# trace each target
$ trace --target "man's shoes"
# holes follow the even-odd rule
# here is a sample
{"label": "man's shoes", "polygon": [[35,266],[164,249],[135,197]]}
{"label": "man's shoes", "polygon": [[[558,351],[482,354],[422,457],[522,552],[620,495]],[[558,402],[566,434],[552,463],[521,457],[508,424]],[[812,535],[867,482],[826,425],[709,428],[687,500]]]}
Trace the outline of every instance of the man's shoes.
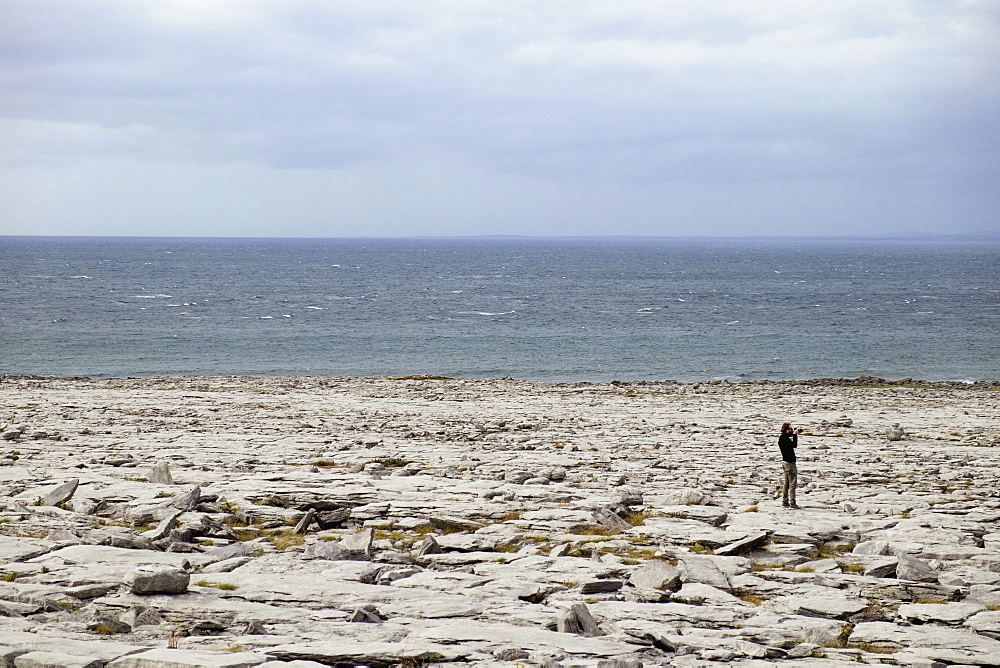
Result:
{"label": "man's shoes", "polygon": [[789,507],[789,505],[790,505],[788,501],[783,501],[782,504],[783,507]]}
{"label": "man's shoes", "polygon": [[788,507],[792,509],[798,509],[801,507],[794,503],[790,503]]}

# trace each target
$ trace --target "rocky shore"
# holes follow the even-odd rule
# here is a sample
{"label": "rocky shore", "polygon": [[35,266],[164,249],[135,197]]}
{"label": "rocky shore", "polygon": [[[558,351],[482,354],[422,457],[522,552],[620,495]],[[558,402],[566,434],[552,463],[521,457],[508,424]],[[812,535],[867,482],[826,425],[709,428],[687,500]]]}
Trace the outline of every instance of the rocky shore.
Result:
{"label": "rocky shore", "polygon": [[[0,378],[0,666],[34,667],[335,666],[511,665],[582,666],[842,665],[855,662],[909,666],[1000,666],[1000,391],[993,386],[871,380],[746,383],[552,383],[434,378],[259,378],[38,379]],[[785,420],[800,426],[798,510],[783,508],[776,494],[780,473],[776,429]]]}

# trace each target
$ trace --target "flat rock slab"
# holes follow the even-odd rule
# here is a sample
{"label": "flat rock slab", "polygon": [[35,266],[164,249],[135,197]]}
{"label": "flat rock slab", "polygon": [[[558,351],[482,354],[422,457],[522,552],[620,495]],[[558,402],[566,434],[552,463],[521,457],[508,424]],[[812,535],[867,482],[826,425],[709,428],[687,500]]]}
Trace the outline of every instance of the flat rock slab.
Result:
{"label": "flat rock slab", "polygon": [[[183,623],[187,621],[238,619],[269,619],[272,623],[285,622],[293,622],[312,612],[292,607],[280,607],[233,598],[221,598],[205,593],[190,591],[179,595],[148,595],[142,596],[124,593],[95,600],[96,605],[110,607],[124,614],[133,609],[147,607],[155,609],[168,623]],[[336,610],[329,610],[322,613],[324,618],[332,620],[346,619],[349,613]]]}
{"label": "flat rock slab", "polygon": [[481,551],[489,551],[512,542],[512,537],[500,535],[490,535],[459,533],[440,535],[435,539],[440,548],[447,551],[476,552]]}
{"label": "flat rock slab", "polygon": [[225,581],[234,584],[236,589],[224,594],[251,602],[292,605],[311,610],[352,610],[361,602],[375,603],[383,612],[392,616],[404,616],[416,618],[442,618],[475,616],[483,611],[484,605],[474,598],[457,593],[429,591],[412,587],[402,587],[368,584],[357,581],[331,580],[310,575],[274,575],[265,578],[243,573],[241,569],[226,575]]}
{"label": "flat rock slab", "polygon": [[645,519],[643,525],[634,527],[627,532],[631,535],[642,536],[651,536],[665,539],[676,542],[694,543],[713,548],[730,543],[735,539],[745,535],[712,527],[696,520],[673,517],[651,517]]}
{"label": "flat rock slab", "polygon": [[16,657],[13,664],[17,668],[103,668],[104,662],[98,659],[90,658],[86,656],[72,655],[61,652],[45,651],[35,651],[26,653]]}
{"label": "flat rock slab", "polygon": [[740,610],[732,605],[717,606],[713,605],[692,605],[678,602],[658,603],[645,603],[618,601],[598,601],[588,606],[596,618],[620,621],[639,619],[653,620],[662,623],[678,623],[698,625],[716,625],[729,626],[746,617],[751,610]]}
{"label": "flat rock slab", "polygon": [[557,650],[578,656],[610,657],[634,651],[634,646],[602,638],[588,638],[576,635],[528,627],[519,627],[502,624],[489,624],[475,621],[451,622],[414,628],[408,639],[423,639],[445,644],[468,643],[486,650],[499,647],[513,645],[538,648],[540,651]]}
{"label": "flat rock slab", "polygon": [[969,618],[965,621],[965,625],[977,632],[999,640],[1000,640],[1000,611],[992,610],[991,611],[981,612]]}
{"label": "flat rock slab", "polygon": [[368,665],[385,666],[401,664],[420,665],[427,663],[461,661],[470,653],[469,649],[407,638],[398,642],[360,641],[348,638],[342,638],[336,640],[302,643],[284,644],[268,648],[267,653],[283,661],[298,660],[316,661],[328,665]]}
{"label": "flat rock slab", "polygon": [[931,622],[949,624],[958,624],[978,613],[985,611],[986,606],[975,603],[956,602],[943,604],[904,604],[899,607],[898,614],[905,619],[912,622],[922,623]]}
{"label": "flat rock slab", "polygon": [[97,660],[106,663],[127,655],[142,651],[147,648],[122,642],[115,642],[95,639],[91,640],[81,640],[60,635],[49,635],[41,632],[31,633],[19,631],[0,631],[0,646],[29,651],[45,652],[55,650],[74,656],[85,657],[90,660]]}
{"label": "flat rock slab", "polygon": [[45,555],[46,559],[55,558],[60,559],[69,564],[99,564],[120,566],[124,568],[137,566],[143,564],[165,564],[180,566],[189,562],[190,555],[179,553],[172,553],[147,550],[140,550],[100,545],[74,545],[55,550]]}
{"label": "flat rock slab", "polygon": [[704,583],[685,582],[676,593],[676,599],[698,606],[706,605],[715,606],[738,606],[743,605],[740,599],[725,591]]}
{"label": "flat rock slab", "polygon": [[0,564],[24,561],[47,554],[57,547],[59,543],[40,539],[20,537],[0,536]]}
{"label": "flat rock slab", "polygon": [[234,653],[176,649],[152,649],[123,657],[108,663],[106,668],[252,668],[268,661],[268,655],[250,652],[238,652]]}
{"label": "flat rock slab", "polygon": [[483,585],[491,580],[490,578],[462,572],[426,570],[416,573],[405,578],[394,580],[393,586],[399,588],[419,588],[429,590],[451,592],[460,589],[466,589]]}
{"label": "flat rock slab", "polygon": [[682,557],[679,563],[679,567],[682,572],[684,582],[695,582],[707,584],[727,592],[731,587],[728,576],[721,569],[715,558],[691,555]]}
{"label": "flat rock slab", "polygon": [[47,599],[57,600],[64,595],[64,589],[60,586],[19,581],[15,580],[11,582],[0,581],[0,600],[32,604],[37,607],[42,607]]}
{"label": "flat rock slab", "polygon": [[485,562],[510,562],[512,555],[505,553],[477,551],[473,552],[454,552],[422,555],[418,560],[419,563],[437,567],[460,566],[470,565]]}
{"label": "flat rock slab", "polygon": [[868,602],[864,600],[850,599],[835,592],[828,595],[820,596],[788,596],[777,599],[772,603],[776,609],[785,610],[794,614],[827,618],[832,619],[842,619],[866,609]]}
{"label": "flat rock slab", "polygon": [[903,627],[887,622],[869,622],[856,625],[847,641],[853,645],[867,644],[888,648],[919,648],[921,655],[948,663],[954,663],[995,666],[1000,655],[1000,641],[978,635],[970,631],[955,630],[928,625]]}
{"label": "flat rock slab", "polygon": [[750,535],[723,546],[721,546],[715,550],[715,555],[726,556],[740,555],[763,545],[767,542],[769,535],[767,532],[756,532]]}
{"label": "flat rock slab", "polygon": [[727,511],[719,507],[714,506],[698,505],[668,505],[656,507],[656,511],[670,517],[700,521],[713,526],[718,526],[724,523],[730,514]]}

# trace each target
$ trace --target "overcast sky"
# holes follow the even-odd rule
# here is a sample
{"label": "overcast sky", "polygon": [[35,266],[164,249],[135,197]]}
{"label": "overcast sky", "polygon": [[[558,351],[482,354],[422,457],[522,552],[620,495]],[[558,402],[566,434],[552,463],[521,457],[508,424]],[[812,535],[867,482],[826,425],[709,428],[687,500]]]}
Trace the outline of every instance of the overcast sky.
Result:
{"label": "overcast sky", "polygon": [[1000,3],[995,0],[704,0],[506,1],[158,0],[0,0],[0,234],[218,236],[585,235],[816,235],[1000,231]]}

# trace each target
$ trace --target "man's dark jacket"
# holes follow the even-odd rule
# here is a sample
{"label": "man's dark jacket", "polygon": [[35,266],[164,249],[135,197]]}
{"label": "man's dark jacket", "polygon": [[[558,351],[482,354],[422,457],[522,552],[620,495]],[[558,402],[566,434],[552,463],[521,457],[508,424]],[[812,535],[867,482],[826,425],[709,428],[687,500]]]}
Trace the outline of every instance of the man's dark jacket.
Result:
{"label": "man's dark jacket", "polygon": [[778,444],[781,452],[783,462],[792,462],[792,463],[796,462],[795,449],[797,446],[797,434],[785,432],[779,436]]}

